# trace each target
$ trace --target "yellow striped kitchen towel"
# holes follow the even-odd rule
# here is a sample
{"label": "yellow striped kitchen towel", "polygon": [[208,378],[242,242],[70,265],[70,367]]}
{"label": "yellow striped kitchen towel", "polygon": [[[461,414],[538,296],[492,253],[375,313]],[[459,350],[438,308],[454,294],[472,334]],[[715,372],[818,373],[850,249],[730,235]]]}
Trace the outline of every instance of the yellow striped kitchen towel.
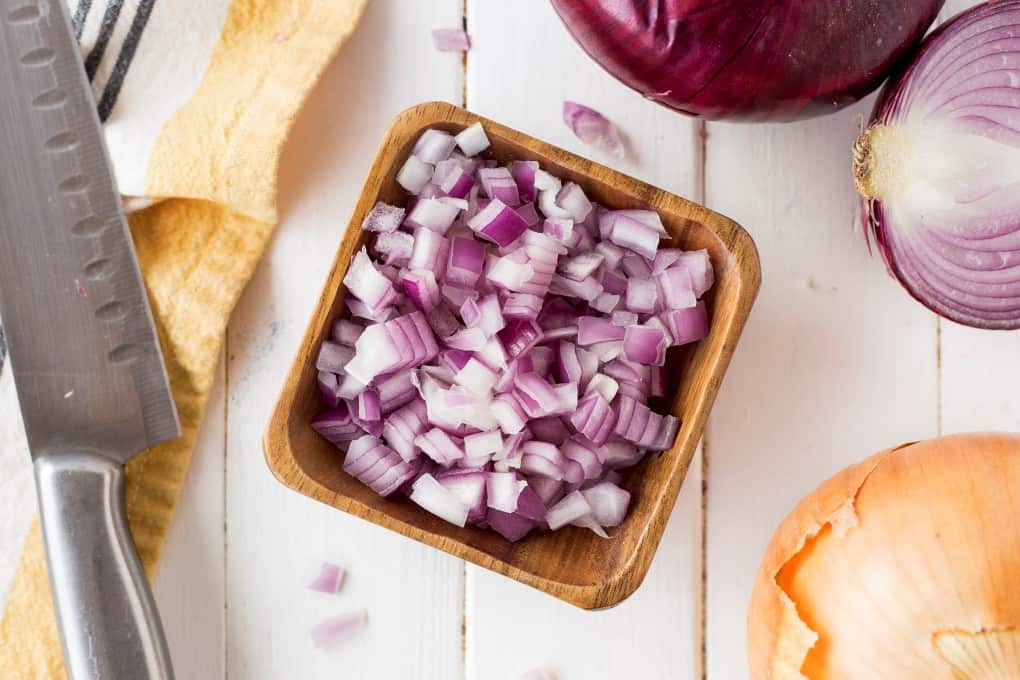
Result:
{"label": "yellow striped kitchen towel", "polygon": [[[128,520],[144,566],[151,579],[180,493],[209,391],[228,317],[256,265],[276,222],[277,167],[281,149],[301,104],[327,64],[357,25],[367,0],[68,0],[121,190],[129,209],[132,232],[157,323],[184,435],[149,451],[129,463],[127,487]],[[66,677],[50,595],[38,522],[33,517],[31,471],[10,371],[3,371],[3,336],[0,330],[0,607],[0,676],[5,680],[58,680]]]}

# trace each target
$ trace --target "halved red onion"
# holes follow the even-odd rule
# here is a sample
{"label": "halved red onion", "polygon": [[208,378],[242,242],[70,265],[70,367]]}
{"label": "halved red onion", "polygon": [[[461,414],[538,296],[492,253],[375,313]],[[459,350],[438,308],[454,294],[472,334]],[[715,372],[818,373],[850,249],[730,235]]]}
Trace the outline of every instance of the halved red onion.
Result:
{"label": "halved red onion", "polygon": [[912,296],[937,314],[959,323],[982,329],[1011,330],[1020,328],[1020,205],[1017,189],[1020,174],[1016,160],[1020,141],[1017,125],[1020,81],[1016,59],[1016,28],[1020,18],[1020,2],[1001,0],[974,5],[932,33],[908,63],[890,80],[876,104],[870,125],[856,142],[853,155],[854,179],[863,198],[863,214],[867,236],[872,237],[890,272]]}

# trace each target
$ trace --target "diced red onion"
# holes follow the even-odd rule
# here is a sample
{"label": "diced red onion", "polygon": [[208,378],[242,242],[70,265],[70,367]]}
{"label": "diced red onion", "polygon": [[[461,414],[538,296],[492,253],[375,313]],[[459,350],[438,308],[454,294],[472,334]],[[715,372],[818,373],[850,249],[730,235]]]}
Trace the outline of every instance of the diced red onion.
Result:
{"label": "diced red onion", "polygon": [[663,366],[665,362],[666,352],[669,343],[665,334],[661,329],[645,326],[632,325],[626,328],[623,347],[624,355],[629,361],[647,365]]}
{"label": "diced red onion", "polygon": [[401,284],[405,293],[417,309],[428,312],[435,308],[440,303],[440,289],[432,270],[412,269],[404,272],[401,279]]}
{"label": "diced red onion", "polygon": [[383,426],[383,436],[390,446],[403,460],[410,462],[418,457],[419,450],[413,442],[416,438],[428,430],[425,403],[419,399],[414,399],[410,404],[390,414],[386,419]]}
{"label": "diced red onion", "polygon": [[411,194],[418,194],[428,185],[432,178],[434,170],[431,165],[412,155],[407,160],[398,173],[396,177],[397,182]]}
{"label": "diced red onion", "polygon": [[502,167],[495,168],[483,168],[478,171],[479,182],[486,195],[493,199],[497,199],[514,208],[522,203],[516,183],[508,168]]}
{"label": "diced red onion", "polygon": [[593,392],[600,394],[605,401],[611,403],[615,397],[619,389],[619,383],[611,377],[601,374],[595,374],[589,381],[585,390],[585,396]]}
{"label": "diced red onion", "polygon": [[570,218],[553,218],[544,220],[543,232],[558,241],[564,243],[569,242],[574,235],[574,221]]}
{"label": "diced red onion", "polygon": [[440,484],[431,474],[424,473],[414,482],[410,499],[431,513],[457,526],[464,527],[466,524],[469,508],[457,498],[457,496]]}
{"label": "diced red onion", "polygon": [[477,523],[485,520],[487,515],[486,494],[486,484],[488,473],[481,471],[458,471],[439,472],[435,476],[436,481],[461,503],[468,508],[467,522]]}
{"label": "diced red onion", "polygon": [[448,466],[463,457],[464,451],[445,431],[439,428],[434,428],[417,437],[414,441],[415,445],[438,464]]}
{"label": "diced red onion", "polygon": [[699,301],[696,306],[688,309],[668,310],[660,315],[660,320],[669,330],[674,345],[681,345],[700,340],[707,336],[709,330],[707,310],[704,301]]}
{"label": "diced red onion", "polygon": [[378,311],[393,304],[396,298],[396,294],[391,281],[381,274],[369,257],[366,251],[362,248],[355,256],[343,281],[352,295],[364,304],[371,311]]}
{"label": "diced red onion", "polygon": [[443,160],[447,159],[454,148],[456,141],[453,136],[446,132],[436,129],[427,129],[418,139],[412,151],[412,155],[425,162],[434,165]]}
{"label": "diced red onion", "polygon": [[414,237],[408,233],[399,231],[380,233],[375,240],[373,248],[376,253],[383,256],[385,264],[403,267],[408,264],[414,248]]}
{"label": "diced red onion", "polygon": [[494,398],[490,406],[490,411],[497,422],[501,431],[509,435],[515,435],[523,431],[526,426],[526,415],[517,402],[510,394],[501,394]]}
{"label": "diced red onion", "polygon": [[697,302],[690,273],[684,265],[675,265],[657,275],[655,279],[663,306],[669,309],[687,309],[695,306]]}
{"label": "diced red onion", "polygon": [[457,287],[473,289],[481,275],[485,258],[485,248],[483,244],[469,237],[456,236],[451,239],[445,277],[448,282]]}
{"label": "diced red onion", "polygon": [[609,240],[617,245],[630,250],[650,260],[654,258],[658,245],[660,234],[654,229],[635,219],[622,215],[615,215],[612,220],[612,225],[609,232]]}
{"label": "diced red onion", "polygon": [[469,157],[475,156],[489,147],[491,143],[480,122],[467,127],[455,136],[457,144],[465,155]]}
{"label": "diced red onion", "polygon": [[363,231],[389,233],[397,230],[403,221],[405,214],[405,208],[395,206],[379,201],[375,205],[362,222],[362,227]]}
{"label": "diced red onion", "polygon": [[598,295],[594,300],[590,302],[590,306],[595,310],[605,314],[611,314],[619,304],[621,299],[620,295],[611,294],[604,292]]}
{"label": "diced red onion", "polygon": [[636,324],[639,320],[638,314],[628,310],[617,310],[612,313],[611,319],[613,324],[619,326],[624,327]]}
{"label": "diced red onion", "polygon": [[336,407],[339,403],[340,399],[338,395],[339,380],[336,374],[326,371],[319,370],[317,374],[317,384],[321,395],[326,404],[332,407]]}
{"label": "diced red onion", "polygon": [[599,112],[587,106],[571,101],[563,101],[563,121],[581,141],[622,160],[625,155],[625,147],[618,129],[615,125]]}
{"label": "diced red onion", "polygon": [[[665,230],[655,212],[640,210],[611,211],[591,203],[579,185],[562,182],[529,161],[502,166],[490,158],[469,158],[489,143],[480,125],[455,137],[439,129],[423,136],[400,174],[410,192],[401,231],[394,222],[400,209],[379,203],[365,229],[379,231],[370,251],[357,254],[346,276],[348,312],[372,322],[367,329],[346,320],[335,323],[317,358],[319,388],[329,408],[313,420],[313,428],[345,453],[344,470],[384,496],[402,489],[424,508],[458,525],[486,526],[515,541],[541,526],[578,525],[605,537],[604,527],[619,524],[627,506],[617,470],[637,463],[646,449],[670,449],[680,426],[676,418],[655,413],[646,405],[649,395],[666,396],[665,351],[675,338],[680,344],[708,333],[705,303],[680,308],[705,292],[713,277],[708,253],[657,248]],[[630,311],[619,309],[627,294]]]}
{"label": "diced red onion", "polygon": [[518,214],[530,228],[538,224],[542,219],[537,210],[532,202],[522,204],[515,209]]}
{"label": "diced red onion", "polygon": [[593,276],[580,281],[575,281],[559,275],[553,275],[549,290],[554,293],[568,297],[575,297],[589,302],[595,299],[602,291],[602,286]]}
{"label": "diced red onion", "polygon": [[605,443],[617,424],[617,415],[607,400],[597,391],[591,391],[578,403],[576,410],[571,417],[571,422],[577,430],[580,433],[597,445],[601,445]]}
{"label": "diced red onion", "polygon": [[562,186],[556,197],[556,204],[569,213],[572,219],[576,222],[583,222],[588,216],[593,208],[591,203],[580,186],[573,182],[569,182]]}
{"label": "diced red onion", "polygon": [[591,514],[592,509],[583,495],[578,491],[574,491],[565,497],[549,510],[546,516],[546,521],[551,530],[556,530]]}
{"label": "diced red onion", "polygon": [[446,234],[460,213],[460,208],[438,198],[425,198],[418,201],[405,220],[404,225],[411,229],[425,228],[440,234]]}
{"label": "diced red onion", "polygon": [[577,318],[578,328],[577,341],[579,345],[586,346],[606,341],[623,340],[625,333],[625,329],[615,325],[610,321],[602,317],[582,316]]}
{"label": "diced red onion", "polygon": [[582,281],[587,278],[592,276],[601,265],[604,259],[600,253],[588,252],[571,257],[561,261],[558,270],[563,276],[574,281]]}
{"label": "diced red onion", "polygon": [[527,231],[528,225],[515,210],[498,199],[494,199],[467,222],[468,227],[480,236],[501,246],[507,246]]}
{"label": "diced red onion", "polygon": [[[624,278],[614,271],[620,267],[626,252],[621,248],[607,241],[602,241],[596,245],[595,250],[603,256],[605,265],[604,273],[609,273],[619,278]],[[609,292],[619,293],[623,292],[621,288]],[[610,286],[603,280],[603,285]]]}
{"label": "diced red onion", "polygon": [[310,632],[313,644],[320,648],[331,646],[339,640],[363,628],[367,620],[367,614],[363,609],[356,612],[345,614],[327,619],[313,626]]}
{"label": "diced red onion", "polygon": [[408,267],[414,269],[432,271],[438,280],[444,274],[448,245],[448,240],[441,234],[426,228],[418,228],[414,234],[414,245]]}
{"label": "diced red onion", "polygon": [[324,594],[333,595],[340,591],[344,576],[344,572],[343,568],[336,564],[328,562],[323,562],[317,575],[307,588],[312,591]]}
{"label": "diced red onion", "polygon": [[656,283],[649,279],[632,278],[628,280],[628,285],[626,303],[628,309],[639,314],[649,314],[655,311],[658,298]]}
{"label": "diced red onion", "polygon": [[581,491],[592,510],[593,519],[600,525],[604,527],[615,527],[621,524],[626,515],[631,496],[629,492],[610,482],[601,482]]}
{"label": "diced red onion", "polygon": [[327,340],[321,343],[316,363],[316,368],[320,371],[325,371],[337,374],[345,374],[344,368],[354,355],[354,351],[351,347]]}
{"label": "diced red onion", "polygon": [[337,319],[333,324],[331,328],[331,337],[334,342],[353,347],[365,327],[346,319]]}
{"label": "diced red onion", "polygon": [[476,395],[483,396],[490,393],[498,377],[494,371],[478,360],[471,358],[467,362],[454,377],[455,382],[463,386]]}

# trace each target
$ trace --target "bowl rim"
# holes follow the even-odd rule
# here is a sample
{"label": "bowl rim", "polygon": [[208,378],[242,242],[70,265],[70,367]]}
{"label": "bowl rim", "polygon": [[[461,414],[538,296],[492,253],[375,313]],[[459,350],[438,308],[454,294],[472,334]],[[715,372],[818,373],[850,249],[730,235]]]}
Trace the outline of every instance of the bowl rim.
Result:
{"label": "bowl rim", "polygon": [[[319,298],[285,378],[263,435],[264,460],[272,473],[286,487],[338,509],[518,581],[586,609],[603,609],[617,605],[632,594],[645,578],[707,422],[707,418],[761,285],[760,259],[752,237],[737,222],[697,204],[534,137],[445,102],[425,102],[405,109],[394,118],[383,136],[350,219],[343,233]],[[367,195],[371,177],[386,173],[398,159],[390,153],[431,126],[448,124],[469,125],[479,121],[491,136],[525,141],[536,156],[545,156],[581,175],[595,179],[589,169],[598,168],[601,180],[634,195],[634,189],[657,200],[645,202],[653,206],[665,202],[682,207],[689,218],[714,234],[722,242],[734,265],[738,290],[735,298],[737,306],[708,383],[695,397],[694,421],[681,448],[682,458],[664,481],[660,502],[634,539],[633,547],[609,579],[593,584],[568,583],[533,573],[473,545],[401,520],[323,485],[298,465],[288,434],[296,393],[290,386],[296,386],[310,358],[306,349],[315,342],[323,320],[339,292],[339,283],[350,263],[341,261],[344,237],[349,229],[356,229],[354,218],[371,207],[377,197]]]}

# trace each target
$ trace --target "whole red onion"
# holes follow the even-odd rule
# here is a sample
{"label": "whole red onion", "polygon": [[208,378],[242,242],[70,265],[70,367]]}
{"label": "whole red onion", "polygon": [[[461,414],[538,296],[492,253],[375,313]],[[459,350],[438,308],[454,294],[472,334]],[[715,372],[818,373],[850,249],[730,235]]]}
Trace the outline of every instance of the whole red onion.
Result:
{"label": "whole red onion", "polygon": [[879,85],[889,69],[916,44],[936,17],[945,0],[552,0],[554,7],[582,48],[615,77],[650,99],[682,112],[714,119],[768,120],[784,121],[830,113],[865,96]]}

